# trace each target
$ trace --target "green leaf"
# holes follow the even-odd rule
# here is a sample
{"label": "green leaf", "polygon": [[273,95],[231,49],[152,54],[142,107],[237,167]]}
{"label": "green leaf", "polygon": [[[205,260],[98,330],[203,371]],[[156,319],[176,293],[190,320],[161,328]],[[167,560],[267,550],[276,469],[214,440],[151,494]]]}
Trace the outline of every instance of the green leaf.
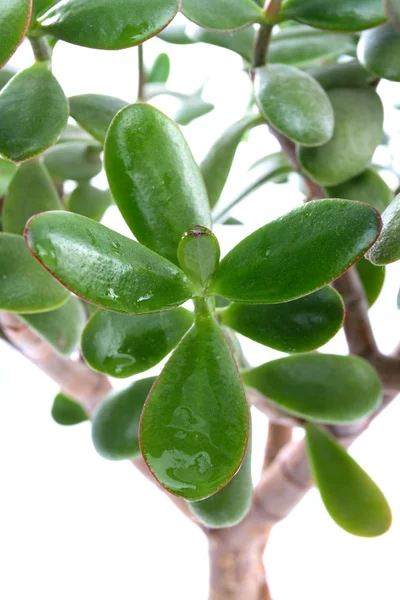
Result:
{"label": "green leaf", "polygon": [[361,173],[366,167],[370,161],[376,148],[381,143],[383,128],[383,110],[382,103],[377,93],[371,89],[351,88],[342,88],[329,91],[328,93],[334,109],[335,117],[335,129],[333,137],[327,144],[316,148],[300,147],[298,155],[301,164],[305,172],[313,179],[323,185],[332,186],[337,185]]}
{"label": "green leaf", "polygon": [[15,164],[4,159],[0,159],[0,196],[3,196],[6,192],[13,177],[17,168]]}
{"label": "green leaf", "polygon": [[60,144],[64,143],[79,142],[83,142],[90,143],[94,144],[94,140],[89,134],[78,126],[71,123],[67,123],[67,125],[60,137],[57,143]]}
{"label": "green leaf", "polygon": [[208,527],[219,528],[233,527],[243,520],[251,507],[253,490],[251,471],[252,441],[250,434],[247,450],[242,464],[238,472],[228,484],[219,491],[207,499],[195,502],[189,504],[190,509],[195,516],[204,524]]}
{"label": "green leaf", "polygon": [[16,75],[18,71],[13,67],[7,65],[0,70],[0,90]]}
{"label": "green leaf", "polygon": [[189,125],[193,121],[205,115],[215,109],[214,105],[203,100],[201,96],[197,93],[185,98],[181,98],[181,104],[174,114],[173,118],[179,125]]}
{"label": "green leaf", "polygon": [[112,50],[126,48],[137,45],[156,35],[165,28],[178,12],[180,5],[179,0],[116,0],[60,0],[38,19],[43,32],[70,43],[85,47]]}
{"label": "green leaf", "polygon": [[387,24],[363,33],[358,46],[358,59],[368,70],[378,77],[393,81],[400,82],[400,32],[395,29],[391,23]]}
{"label": "green leaf", "polygon": [[56,3],[56,0],[33,0],[32,20],[36,18],[39,14],[45,10],[46,10],[52,5]]}
{"label": "green leaf", "polygon": [[382,215],[383,227],[380,236],[368,253],[366,258],[376,265],[385,265],[396,261],[400,259],[400,194],[392,202]]}
{"label": "green leaf", "polygon": [[31,0],[2,0],[0,8],[0,38],[1,42],[0,49],[0,68],[9,60],[23,40],[28,27],[31,15],[32,4]]}
{"label": "green leaf", "polygon": [[47,148],[55,144],[67,124],[68,114],[68,102],[58,82],[44,63],[37,63],[31,67],[20,72],[0,91],[0,152],[4,157],[16,162],[24,161],[41,153]]}
{"label": "green leaf", "polygon": [[366,295],[369,307],[372,307],[378,298],[382,290],[385,279],[385,269],[384,267],[372,265],[367,259],[363,258],[355,265]]}
{"label": "green leaf", "polygon": [[337,88],[364,88],[377,78],[370,73],[356,60],[346,62],[326,64],[319,66],[313,66],[308,69],[308,73],[316,79],[324,89],[329,90]]}
{"label": "green leaf", "polygon": [[378,213],[370,206],[345,200],[318,200],[310,203],[261,228],[246,238],[231,251],[221,262],[211,286],[211,292],[235,301],[256,304],[271,304],[290,301],[299,298],[317,290],[336,278],[364,254],[377,238],[380,228],[380,219]]}
{"label": "green leaf", "polygon": [[71,296],[65,304],[56,310],[35,314],[19,314],[19,318],[23,321],[58,352],[63,355],[68,355],[77,349],[86,318],[82,303],[76,298]]}
{"label": "green leaf", "polygon": [[154,367],[174,349],[193,322],[193,317],[192,313],[182,308],[178,308],[158,314],[130,316],[117,314],[107,311],[99,311],[93,315],[86,326],[82,336],[82,351],[86,361],[92,369],[106,374],[112,377],[121,378],[129,377]]}
{"label": "green leaf", "polygon": [[136,104],[128,107],[119,112],[110,127],[105,146],[105,167],[112,194],[125,220],[139,242],[167,258],[172,262],[177,263],[177,247],[182,236],[192,225],[201,225],[210,228],[212,224],[207,195],[200,171],[185,140],[176,124],[158,110],[146,104]]}
{"label": "green leaf", "polygon": [[239,333],[257,342],[283,352],[289,353],[298,352],[306,352],[320,347],[329,341],[339,330],[343,324],[344,314],[344,306],[340,295],[332,288],[328,286],[312,294],[291,302],[273,305],[258,305],[232,304],[219,314],[222,324],[230,327]]}
{"label": "green leaf", "polygon": [[273,126],[291,140],[306,146],[319,146],[326,143],[332,138],[334,129],[334,115],[332,106],[328,96],[321,86],[311,76],[297,68],[283,64],[281,65],[270,65],[257,71],[255,81],[255,93],[257,102],[262,113]]}
{"label": "green leaf", "polygon": [[186,23],[181,23],[183,24],[173,22],[173,23],[159,33],[158,37],[162,40],[169,43],[181,45],[186,45],[195,43],[192,39],[188,37],[187,32],[187,27]]}
{"label": "green leaf", "polygon": [[237,225],[242,226],[244,225],[243,222],[236,219],[232,217],[227,218],[222,224],[225,225]]}
{"label": "green leaf", "polygon": [[147,76],[147,83],[166,83],[169,77],[170,73],[170,61],[169,56],[165,53],[160,53],[156,58],[154,62],[150,71]]}
{"label": "green leaf", "polygon": [[102,169],[102,162],[100,156],[102,149],[96,142],[71,142],[69,143],[59,144],[50,149],[45,153],[44,158],[45,166],[54,180],[59,181],[73,180],[74,181],[88,181],[100,173]]}
{"label": "green leaf", "polygon": [[70,114],[80,126],[91,134],[92,136],[103,144],[105,140],[107,132],[112,120],[119,111],[128,104],[124,101],[115,97],[97,94],[86,94],[75,96],[69,98]]}
{"label": "green leaf", "polygon": [[392,23],[397,30],[400,31],[400,6],[397,0],[385,0],[384,2],[387,13]]}
{"label": "green leaf", "polygon": [[117,233],[90,219],[70,213],[60,211],[41,214],[30,220],[25,233],[28,245],[35,256],[49,271],[69,289],[82,298],[103,308],[122,313],[135,314],[151,313],[169,309],[184,302],[191,297],[191,287],[183,272],[171,263],[137,243]]}
{"label": "green leaf", "polygon": [[233,51],[240,55],[245,60],[251,64],[255,37],[255,31],[253,27],[249,27],[238,31],[231,32],[209,31],[194,24],[191,24],[186,27],[185,31],[188,37],[195,42],[201,42],[220,47]]}
{"label": "green leaf", "polygon": [[285,0],[282,7],[281,14],[282,18],[289,19],[293,19],[317,28],[339,31],[357,31],[374,27],[382,23],[386,20],[382,0],[336,0],[333,2],[329,2],[322,0]]}
{"label": "green leaf", "polygon": [[243,118],[229,127],[215,142],[201,164],[201,169],[208,193],[210,204],[212,208],[216,205],[224,188],[232,167],[237,149],[245,134],[252,128],[261,124],[263,120],[257,115],[248,115]]}
{"label": "green leaf", "polygon": [[337,186],[330,187],[326,187],[327,196],[334,198],[340,198],[360,201],[373,205],[381,214],[393,200],[393,192],[384,181],[371,167],[359,175]]}
{"label": "green leaf", "polygon": [[82,215],[97,221],[101,221],[105,212],[113,202],[113,200],[109,190],[101,190],[93,186],[89,183],[78,184],[69,197],[67,207],[69,211]]}
{"label": "green leaf", "polygon": [[259,5],[253,0],[182,0],[182,13],[190,20],[207,29],[222,31],[230,31],[244,28],[256,22],[265,23],[265,14]]}
{"label": "green leaf", "polygon": [[139,424],[143,406],[156,378],[151,377],[137,381],[122,391],[112,393],[98,406],[93,415],[92,424],[92,440],[96,450],[103,458],[110,460],[118,460],[133,459],[140,456],[140,452],[138,436]]}
{"label": "green leaf", "polygon": [[38,213],[50,210],[57,210],[61,208],[59,196],[48,173],[39,159],[34,159],[19,166],[9,186],[6,196],[3,209],[3,228],[5,232],[14,233],[22,235],[26,224],[29,218]]}
{"label": "green leaf", "polygon": [[332,437],[316,426],[309,424],[307,428],[307,448],[311,471],[325,506],[332,519],[342,528],[350,534],[366,537],[375,537],[383,534],[390,528],[392,520],[391,510],[383,494],[374,482],[367,474]]}
{"label": "green leaf", "polygon": [[241,373],[245,385],[256,390],[289,413],[313,421],[325,423],[350,423],[367,416],[378,408],[382,395],[382,386],[378,375],[374,368],[365,360],[355,356],[345,356],[311,353],[278,359]]}
{"label": "green leaf", "polygon": [[31,255],[22,237],[14,234],[0,233],[0,310],[18,313],[33,313],[51,310],[59,307],[67,301],[69,294]]}
{"label": "green leaf", "polygon": [[140,428],[140,443],[143,456],[152,473],[162,486],[172,493],[191,501],[201,500],[216,492],[233,478],[243,461],[248,439],[248,408],[242,385],[233,357],[222,332],[211,317],[198,317],[195,325],[184,338],[173,354],[154,386],[148,398],[143,411]]}
{"label": "green leaf", "polygon": [[207,287],[219,263],[220,255],[220,249],[218,240],[209,229],[199,226],[195,226],[185,233],[180,242],[178,248],[178,258],[180,266],[188,278],[203,289]]}
{"label": "green leaf", "polygon": [[54,400],[51,414],[55,422],[63,426],[73,426],[89,420],[89,417],[84,408],[77,402],[62,393],[58,393]]}

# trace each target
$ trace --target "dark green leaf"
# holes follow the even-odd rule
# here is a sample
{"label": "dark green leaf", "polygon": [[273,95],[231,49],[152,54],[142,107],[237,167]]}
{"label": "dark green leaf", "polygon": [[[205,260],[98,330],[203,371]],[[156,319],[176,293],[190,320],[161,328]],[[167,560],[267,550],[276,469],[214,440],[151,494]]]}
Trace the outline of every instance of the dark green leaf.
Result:
{"label": "dark green leaf", "polygon": [[391,21],[395,27],[396,29],[400,31],[400,5],[398,1],[398,0],[384,0],[386,11]]}
{"label": "dark green leaf", "polygon": [[47,213],[34,217],[28,224],[25,235],[30,249],[49,271],[69,289],[86,300],[101,307],[123,313],[134,314],[150,313],[169,309],[186,301],[191,295],[191,287],[183,272],[174,265],[146,248],[90,219],[70,213],[60,211]]}
{"label": "dark green leaf", "polygon": [[230,31],[244,28],[249,25],[256,22],[265,23],[265,14],[259,5],[253,0],[183,0],[181,11],[188,19],[207,29],[223,31]]}
{"label": "dark green leaf", "polygon": [[52,5],[56,3],[56,0],[33,0],[32,20],[37,17],[40,13],[47,9]]}
{"label": "dark green leaf", "polygon": [[219,263],[220,255],[220,249],[218,240],[209,229],[199,226],[195,226],[185,233],[178,246],[178,258],[180,266],[188,278],[203,289],[207,286]]}
{"label": "dark green leaf", "polygon": [[252,59],[253,49],[255,37],[255,31],[253,27],[249,27],[238,31],[231,32],[209,31],[194,24],[190,24],[185,31],[188,37],[195,42],[201,42],[224,48],[235,52],[244,58],[247,62],[251,63]]}
{"label": "dark green leaf", "polygon": [[169,57],[166,53],[162,53],[157,56],[154,62],[150,71],[147,76],[147,83],[166,83],[169,77],[170,73],[170,61]]}
{"label": "dark green leaf", "polygon": [[353,60],[347,62],[327,64],[320,66],[313,66],[308,69],[309,74],[313,76],[320,84],[324,89],[329,90],[337,88],[354,88],[365,87],[377,78],[363,68],[357,60]]}
{"label": "dark green leaf", "polygon": [[32,0],[2,0],[0,8],[0,68],[7,62],[14,53],[22,41],[24,37],[28,27],[31,15],[32,4]]}
{"label": "dark green leaf", "polygon": [[198,93],[181,99],[181,104],[174,114],[173,118],[179,125],[189,125],[193,121],[205,115],[215,109],[214,105],[208,102],[204,101],[200,95]]}
{"label": "dark green leaf", "polygon": [[372,265],[367,259],[363,258],[355,265],[366,295],[369,306],[370,307],[376,302],[382,290],[385,279],[385,269],[384,267]]}
{"label": "dark green leaf", "polygon": [[17,70],[13,67],[7,65],[0,70],[0,90],[17,74]]}
{"label": "dark green leaf", "polygon": [[360,62],[371,72],[379,78],[382,78],[394,81],[400,82],[400,32],[395,29],[391,23],[388,23],[379,27],[363,33],[358,48],[358,57]]}
{"label": "dark green leaf", "polygon": [[61,393],[60,393],[55,397],[51,413],[54,421],[60,425],[67,426],[73,426],[89,420],[89,417],[84,408],[74,400]]}
{"label": "dark green leaf", "polygon": [[59,144],[50,149],[45,153],[44,158],[45,165],[51,176],[57,181],[64,181],[68,180],[81,181],[87,181],[91,179],[101,172],[102,168],[102,162],[100,156],[102,149],[96,142],[71,142],[69,143]]}
{"label": "dark green leaf", "polygon": [[359,175],[337,186],[330,187],[326,187],[327,196],[334,198],[340,198],[360,201],[373,205],[381,214],[393,200],[393,193],[386,183],[373,169],[370,168]]}
{"label": "dark green leaf", "polygon": [[0,196],[3,196],[6,192],[13,177],[17,168],[15,164],[4,159],[0,159]]}
{"label": "dark green leaf", "polygon": [[84,95],[74,96],[69,99],[70,109],[70,114],[80,126],[90,133],[96,139],[104,143],[107,132],[112,120],[119,111],[128,104],[124,101],[115,97],[97,94],[86,94]]}
{"label": "dark green leaf", "polygon": [[383,534],[390,528],[392,520],[390,507],[379,488],[367,474],[332,437],[314,425],[308,424],[307,429],[307,450],[312,474],[326,508],[333,520],[342,528],[350,534],[366,537],[375,537]]}
{"label": "dark green leaf", "polygon": [[107,208],[113,203],[113,200],[109,190],[101,190],[88,183],[84,183],[77,186],[68,198],[67,208],[72,212],[88,217],[97,221],[101,221]]}
{"label": "dark green leaf", "polygon": [[164,41],[169,43],[182,45],[187,44],[192,44],[195,42],[190,38],[189,38],[186,32],[187,27],[186,23],[180,24],[174,22],[165,29],[158,34],[158,37]]}
{"label": "dark green leaf", "polygon": [[383,228],[377,241],[367,254],[367,258],[375,265],[385,265],[396,261],[400,259],[400,194],[392,202],[382,215],[383,224]]}

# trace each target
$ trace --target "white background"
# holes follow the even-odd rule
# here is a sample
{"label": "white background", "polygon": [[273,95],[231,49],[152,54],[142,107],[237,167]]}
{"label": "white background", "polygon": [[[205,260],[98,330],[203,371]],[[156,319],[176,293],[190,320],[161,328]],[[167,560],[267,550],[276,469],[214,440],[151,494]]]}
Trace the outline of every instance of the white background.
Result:
{"label": "white background", "polygon": [[[49,413],[57,387],[14,351],[0,341],[0,598],[7,600],[88,600],[173,598],[177,600],[206,600],[208,583],[207,544],[202,534],[180,515],[168,499],[126,463],[110,463],[100,458],[92,447],[88,422],[74,428],[62,428],[53,422]],[[350,450],[382,488],[394,510],[393,529],[381,538],[370,540],[359,539],[342,532],[328,517],[316,491],[312,491],[287,520],[274,529],[265,558],[274,600],[339,600],[400,599],[398,568],[400,535],[399,437],[400,405],[396,401]],[[173,62],[170,87],[192,93],[206,80],[204,97],[218,106],[213,113],[183,129],[196,157],[200,161],[219,132],[244,114],[249,96],[249,83],[239,58],[226,51],[203,45],[177,47],[153,40],[144,45],[148,65],[160,51],[168,51]],[[54,57],[54,70],[67,95],[93,92],[113,95],[134,102],[137,88],[137,49],[115,52],[95,51],[58,43]],[[215,228],[225,251],[252,230],[298,205],[301,199],[295,188],[269,185],[244,206],[233,214],[246,220],[246,227]],[[380,348],[389,353],[400,337],[400,321],[396,306],[400,270],[397,265],[390,267],[384,292],[371,314]],[[258,128],[241,148],[223,201],[229,201],[237,191],[246,168],[253,160],[276,149],[264,128]],[[267,420],[255,412],[254,479],[258,478],[267,427]],[[248,358],[255,366],[278,354],[246,340],[244,345]],[[22,46],[11,62],[19,68],[30,65],[32,58],[28,44]],[[342,333],[322,350],[341,353],[346,351]],[[387,109],[387,125],[391,130],[400,128],[397,113]],[[106,222],[129,235],[111,208]],[[392,85],[381,90],[388,104],[400,95]],[[157,105],[172,115],[176,101],[158,100]],[[106,186],[103,175],[97,183]],[[377,154],[385,161],[384,151]]]}

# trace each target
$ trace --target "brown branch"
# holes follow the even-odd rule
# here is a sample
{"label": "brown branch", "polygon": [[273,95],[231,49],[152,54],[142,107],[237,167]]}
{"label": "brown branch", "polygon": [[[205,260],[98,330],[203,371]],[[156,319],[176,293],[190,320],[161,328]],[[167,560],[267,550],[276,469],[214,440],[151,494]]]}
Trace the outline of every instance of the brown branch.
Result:
{"label": "brown branch", "polygon": [[290,427],[270,422],[269,424],[267,440],[263,468],[264,471],[272,464],[282,448],[292,441],[292,428]]}

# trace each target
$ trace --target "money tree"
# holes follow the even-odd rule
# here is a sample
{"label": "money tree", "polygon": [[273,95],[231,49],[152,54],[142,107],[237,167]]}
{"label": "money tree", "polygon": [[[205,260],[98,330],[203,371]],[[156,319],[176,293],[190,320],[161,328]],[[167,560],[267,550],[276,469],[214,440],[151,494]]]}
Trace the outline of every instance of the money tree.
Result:
{"label": "money tree", "polygon": [[[129,460],[208,536],[210,552],[210,599],[265,600],[271,598],[261,559],[272,527],[287,516],[314,484],[331,518],[350,534],[367,537],[383,535],[391,525],[391,512],[384,495],[360,465],[346,450],[400,391],[400,358],[379,351],[367,312],[382,290],[386,265],[400,259],[400,196],[395,197],[396,166],[377,162],[375,149],[391,144],[392,131],[384,131],[380,81],[400,82],[400,3],[396,0],[269,0],[147,0],[2,0],[0,7],[0,334],[61,386],[51,411],[56,422],[70,426],[91,419],[94,448],[107,460]],[[246,114],[213,143],[201,164],[196,164],[181,127],[214,109],[200,94],[186,95],[168,88],[168,44],[211,44],[240,55],[253,87]],[[106,51],[138,46],[139,100],[131,105],[116,97],[89,93],[67,98],[52,71],[52,50],[58,41]],[[305,203],[277,220],[263,224],[222,258],[212,224],[238,225],[229,211],[269,181],[282,185],[297,180]],[[281,151],[261,157],[245,177],[246,183],[229,204],[219,202],[240,143],[255,126],[279,142]],[[263,474],[255,486],[251,478],[251,404],[269,417]],[[241,335],[282,353],[282,357],[253,368],[240,347]],[[33,48],[34,64],[16,73],[7,63],[25,36]],[[117,206],[135,240],[100,224],[110,204]],[[180,102],[174,121],[151,105],[152,98],[169,93]],[[343,326],[349,351],[345,356],[318,352]],[[151,66],[144,60],[146,41],[155,35],[165,42],[165,50]],[[99,189],[91,181],[104,167],[110,190]],[[124,389],[114,392],[109,379],[134,377]],[[305,430],[302,441],[291,440],[295,427]],[[145,372],[162,362],[157,379]]]}

